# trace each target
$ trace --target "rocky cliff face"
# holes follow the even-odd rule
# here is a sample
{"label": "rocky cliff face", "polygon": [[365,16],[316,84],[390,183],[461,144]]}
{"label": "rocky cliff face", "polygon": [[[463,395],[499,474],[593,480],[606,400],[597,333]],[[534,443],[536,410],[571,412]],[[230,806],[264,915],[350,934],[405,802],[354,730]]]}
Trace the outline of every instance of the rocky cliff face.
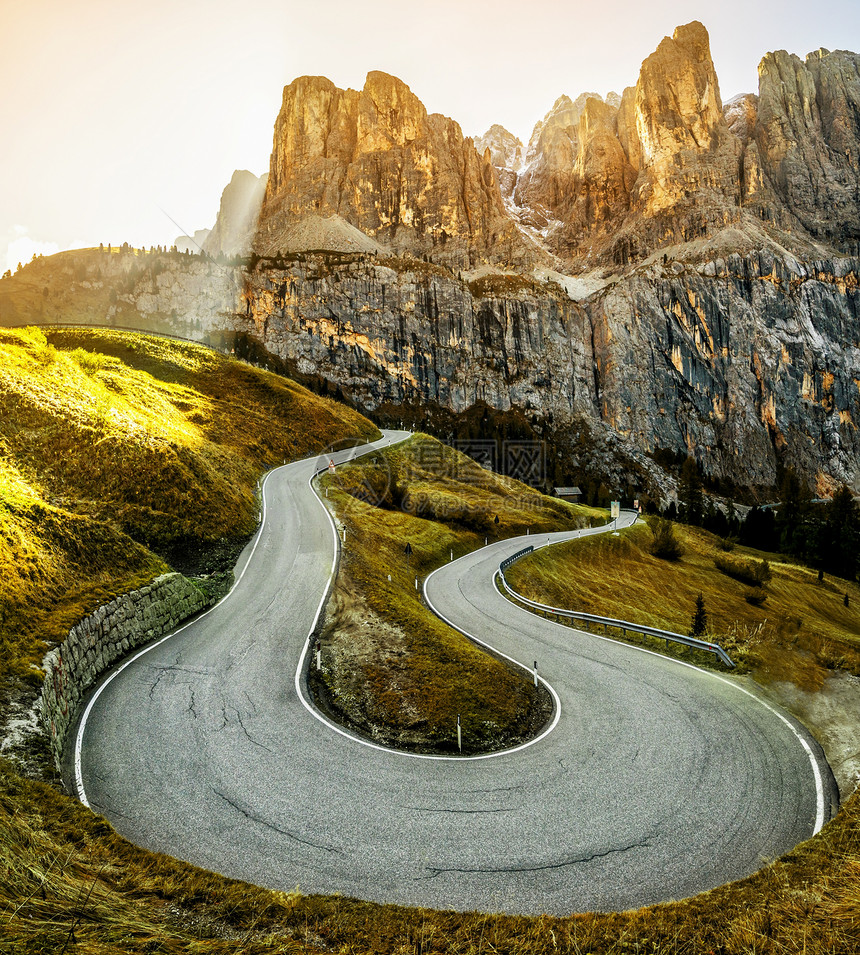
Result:
{"label": "rocky cliff face", "polygon": [[752,202],[790,228],[800,226],[804,231],[836,248],[856,253],[860,247],[860,55],[843,51],[829,52],[822,49],[808,55],[804,61],[783,51],[768,54],[759,65],[760,88],[752,139],[756,166],[765,182],[750,179],[747,192]]}
{"label": "rocky cliff face", "polygon": [[246,170],[237,170],[233,175],[230,182],[223,192],[216,223],[203,244],[203,250],[214,256],[221,254],[229,257],[247,255],[250,251],[258,220],[266,185],[266,176],[258,177]]}
{"label": "rocky cliff face", "polygon": [[860,485],[860,390],[859,261],[840,259],[807,264],[761,255],[713,260],[694,268],[639,270],[577,306],[557,287],[499,277],[464,284],[448,274],[357,260],[331,274],[321,262],[305,262],[281,273],[255,274],[243,295],[244,314],[271,351],[339,384],[371,410],[386,402],[427,401],[461,411],[480,401],[503,410],[515,406],[554,422],[554,428],[576,433],[578,423],[589,423],[607,448],[620,438],[619,450],[642,463],[646,452],[662,448],[694,454],[709,474],[750,486],[775,484],[779,465],[793,465],[824,492],[839,480]]}
{"label": "rocky cliff face", "polygon": [[[45,322],[69,306],[110,323],[160,328],[215,342],[227,334],[247,336],[298,371],[331,381],[369,411],[411,403],[462,412],[479,405],[519,410],[553,437],[571,470],[588,461],[617,487],[631,469],[654,486],[662,482],[647,452],[693,453],[709,475],[744,485],[772,486],[781,466],[794,466],[823,493],[842,480],[860,490],[860,259],[856,258],[860,217],[860,57],[852,53],[770,54],[761,63],[759,91],[722,104],[704,27],[694,21],[663,40],[624,95],[561,97],[536,128],[527,148],[500,126],[472,143],[452,120],[428,113],[404,83],[382,73],[370,73],[363,91],[341,90],[323,78],[301,77],[285,89],[259,221],[235,214],[227,190],[211,247],[230,251],[234,238],[253,232],[262,261],[245,270],[190,258],[141,273],[134,256],[114,256],[98,267],[60,257],[62,288],[45,295],[40,272],[26,296],[5,295],[41,266],[35,262],[0,285],[0,317],[20,318],[22,301],[35,301]],[[259,195],[257,179],[245,173],[228,191]],[[107,296],[114,271],[120,295]]]}
{"label": "rocky cliff face", "polygon": [[534,129],[527,149],[500,125],[472,142],[452,119],[429,113],[404,83],[386,74],[372,71],[361,91],[339,89],[323,77],[301,77],[286,87],[275,127],[268,183],[261,209],[261,185],[248,173],[236,174],[222,199],[222,212],[205,248],[230,254],[246,250],[256,228],[255,249],[263,254],[327,248],[345,251],[372,250],[412,255],[463,270],[484,264],[521,269],[551,264],[575,271],[594,265],[626,266],[664,248],[709,240],[720,253],[788,250],[805,258],[859,251],[860,232],[860,57],[850,52],[818,50],[803,61],[782,51],[769,54],[760,62],[760,93],[742,96],[723,106],[705,27],[696,21],[677,28],[642,64],[637,83],[622,94],[561,96]]}
{"label": "rocky cliff face", "polygon": [[457,123],[439,114],[430,114],[402,81],[381,72],[371,72],[362,91],[341,90],[322,77],[302,77],[286,87],[275,129],[269,177],[256,240],[256,250],[269,255],[282,249],[284,237],[297,222],[309,214],[342,219],[393,252],[417,255],[464,269],[486,261],[527,264],[531,252],[504,210],[493,164],[477,152],[472,140],[464,137]]}
{"label": "rocky cliff face", "polygon": [[679,28],[643,62],[636,86],[602,100],[597,94],[584,93],[574,101],[563,95],[535,129],[522,167],[512,167],[506,154],[490,151],[514,218],[522,226],[536,230],[549,249],[574,269],[600,262],[623,266],[663,248],[728,234],[721,247],[749,253],[763,246],[786,248],[805,256],[819,256],[826,251],[857,252],[860,191],[860,60],[856,53],[817,51],[803,60],[782,52],[767,55],[760,64],[760,94],[737,97],[723,108],[706,29],[696,21]]}

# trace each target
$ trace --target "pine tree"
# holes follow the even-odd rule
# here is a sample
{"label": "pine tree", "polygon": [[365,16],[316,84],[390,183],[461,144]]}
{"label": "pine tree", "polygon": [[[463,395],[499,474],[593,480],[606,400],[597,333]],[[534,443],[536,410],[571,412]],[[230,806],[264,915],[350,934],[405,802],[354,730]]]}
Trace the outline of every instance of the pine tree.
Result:
{"label": "pine tree", "polygon": [[842,486],[834,494],[830,503],[825,506],[818,530],[817,564],[824,570],[850,580],[854,579],[860,565],[860,508],[848,486]]}
{"label": "pine tree", "polygon": [[800,479],[792,469],[787,469],[780,486],[780,502],[775,521],[779,547],[784,553],[803,558],[807,557],[814,545],[811,521],[812,513],[811,500],[812,496],[807,485]]}
{"label": "pine tree", "polygon": [[680,477],[679,494],[679,500],[681,504],[681,517],[685,524],[702,526],[705,511],[701,477],[695,459],[690,455],[683,464]]}
{"label": "pine tree", "polygon": [[689,634],[692,637],[701,637],[706,634],[708,620],[703,595],[701,591],[696,599],[694,615],[692,616],[691,627]]}

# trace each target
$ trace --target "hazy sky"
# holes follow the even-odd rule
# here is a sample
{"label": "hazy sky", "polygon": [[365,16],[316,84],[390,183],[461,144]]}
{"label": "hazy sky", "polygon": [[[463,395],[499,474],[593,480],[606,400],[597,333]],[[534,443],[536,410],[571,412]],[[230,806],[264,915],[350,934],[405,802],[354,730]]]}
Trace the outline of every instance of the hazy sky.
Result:
{"label": "hazy sky", "polygon": [[802,56],[820,46],[860,51],[860,14],[855,0],[726,0],[722,2],[617,0],[608,4],[570,0],[428,0],[422,4],[404,0],[199,0],[0,0],[0,117],[4,139],[0,154],[0,268],[42,252],[100,243],[168,244],[182,231],[212,226],[222,190],[237,167],[266,172],[283,86],[300,74],[326,75],[341,87],[361,88],[367,71],[380,69],[403,78],[430,111],[453,116],[467,134],[480,134],[497,121],[524,139],[561,93],[620,91],[635,83],[642,60],[679,24],[699,18],[708,29],[724,101],[739,92],[757,91],[757,62],[769,50],[786,49]]}

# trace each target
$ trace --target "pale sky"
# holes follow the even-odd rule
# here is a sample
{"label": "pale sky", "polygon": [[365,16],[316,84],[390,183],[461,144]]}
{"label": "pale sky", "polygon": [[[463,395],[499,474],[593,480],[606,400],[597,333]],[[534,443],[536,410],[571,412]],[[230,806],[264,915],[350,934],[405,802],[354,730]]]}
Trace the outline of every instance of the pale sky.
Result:
{"label": "pale sky", "polygon": [[617,0],[609,4],[571,0],[350,0],[137,0],[0,0],[0,119],[4,136],[0,156],[0,268],[11,267],[37,253],[102,243],[170,244],[179,233],[213,225],[221,193],[236,168],[265,173],[283,87],[301,74],[326,75],[341,87],[361,88],[367,71],[379,69],[401,77],[430,110],[453,117],[468,135],[479,135],[497,121],[524,139],[561,93],[619,91],[636,82],[641,63],[677,25],[699,18],[707,27],[724,102],[738,92],[757,91],[757,64],[766,52],[782,48],[801,56],[820,47],[860,51],[860,14],[855,0],[724,0],[720,3],[691,0]]}

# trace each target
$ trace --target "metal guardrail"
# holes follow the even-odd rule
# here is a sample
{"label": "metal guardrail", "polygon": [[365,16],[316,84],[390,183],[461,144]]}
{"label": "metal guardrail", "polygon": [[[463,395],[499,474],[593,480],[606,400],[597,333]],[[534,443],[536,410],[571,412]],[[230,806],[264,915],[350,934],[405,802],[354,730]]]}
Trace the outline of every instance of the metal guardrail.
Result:
{"label": "metal guardrail", "polygon": [[534,551],[534,546],[528,546],[510,556],[501,562],[499,570],[503,574],[508,567],[516,561]]}
{"label": "metal guardrail", "polygon": [[622,630],[625,634],[629,631],[666,640],[668,646],[669,641],[682,644],[689,647],[712,653],[730,668],[734,668],[735,664],[719,644],[704,641],[672,632],[644,626],[623,620],[561,609],[542,604],[525,597],[511,588],[506,579],[504,571],[517,560],[534,550],[530,547],[511,556],[500,564],[498,575],[504,588],[511,597],[532,609],[558,616],[604,626],[604,632],[609,627]]}

